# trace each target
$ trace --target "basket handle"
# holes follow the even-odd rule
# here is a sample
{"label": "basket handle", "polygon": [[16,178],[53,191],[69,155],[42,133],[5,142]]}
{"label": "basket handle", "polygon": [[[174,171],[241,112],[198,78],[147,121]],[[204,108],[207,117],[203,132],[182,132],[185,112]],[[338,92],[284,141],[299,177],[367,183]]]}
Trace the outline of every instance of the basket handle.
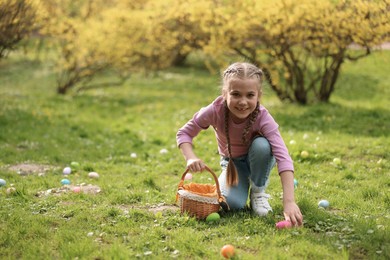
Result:
{"label": "basket handle", "polygon": [[[219,183],[218,178],[214,172],[206,165],[205,168],[213,177],[216,185],[216,189],[218,197],[218,201],[219,203],[223,209],[223,210],[228,211],[229,209],[229,207],[227,203],[225,198],[221,195]],[[182,190],[183,189],[184,181],[186,175],[189,171],[189,168],[187,168],[184,173],[183,173],[180,181],[178,186],[178,190]]]}

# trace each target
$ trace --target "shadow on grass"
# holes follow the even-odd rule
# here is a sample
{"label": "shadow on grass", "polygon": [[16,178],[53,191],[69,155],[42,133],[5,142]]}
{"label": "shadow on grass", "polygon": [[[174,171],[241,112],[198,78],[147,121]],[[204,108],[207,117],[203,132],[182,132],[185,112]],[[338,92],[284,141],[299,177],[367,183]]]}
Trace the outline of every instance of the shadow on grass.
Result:
{"label": "shadow on grass", "polygon": [[[111,129],[104,125],[104,121],[80,121],[72,118],[72,113],[62,115],[48,115],[37,112],[30,112],[17,109],[10,109],[5,113],[0,115],[0,123],[1,127],[0,138],[0,144],[2,144],[0,155],[4,163],[13,163],[26,160],[39,162],[43,160],[48,160],[58,162],[69,161],[69,158],[78,158],[78,160],[103,160],[109,156],[115,156],[128,155],[130,148],[135,148],[145,145],[139,136],[130,129],[124,127],[116,129]],[[55,116],[56,119],[51,118]]]}
{"label": "shadow on grass", "polygon": [[362,101],[366,101],[372,99],[381,94],[378,87],[379,81],[376,79],[368,75],[358,75],[355,73],[347,73],[343,72],[337,82],[335,92],[334,90],[333,94],[338,96],[345,100],[356,102]]}
{"label": "shadow on grass", "polygon": [[[280,125],[287,129],[293,129],[299,131],[316,131],[329,132],[334,131],[359,136],[365,136],[376,137],[383,136],[388,137],[390,133],[387,129],[390,129],[390,110],[382,109],[351,108],[337,104],[332,103],[328,104],[319,104],[310,106],[304,108],[303,113],[294,113],[283,111],[275,111],[275,117]],[[293,109],[292,111],[298,111]]]}

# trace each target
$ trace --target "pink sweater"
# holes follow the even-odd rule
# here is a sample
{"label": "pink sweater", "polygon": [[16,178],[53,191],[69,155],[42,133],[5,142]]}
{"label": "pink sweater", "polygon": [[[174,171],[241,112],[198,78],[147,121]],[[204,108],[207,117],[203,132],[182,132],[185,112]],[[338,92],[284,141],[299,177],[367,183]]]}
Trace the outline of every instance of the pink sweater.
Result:
{"label": "pink sweater", "polygon": [[[224,106],[223,99],[220,95],[213,102],[196,113],[191,120],[186,123],[183,127],[178,130],[176,138],[178,147],[183,143],[192,143],[193,138],[196,137],[201,130],[205,130],[211,125],[214,129],[218,145],[218,150],[221,155],[227,157],[229,156],[224,126]],[[263,136],[268,140],[271,146],[272,152],[275,157],[277,164],[279,173],[289,170],[294,171],[293,163],[285,144],[278,129],[278,125],[265,107],[260,106],[260,114],[250,130],[250,135],[251,139],[260,133]],[[247,154],[250,144],[242,144],[242,132],[246,125],[246,121],[240,124],[235,124],[230,118],[229,125],[229,132],[233,159]]]}

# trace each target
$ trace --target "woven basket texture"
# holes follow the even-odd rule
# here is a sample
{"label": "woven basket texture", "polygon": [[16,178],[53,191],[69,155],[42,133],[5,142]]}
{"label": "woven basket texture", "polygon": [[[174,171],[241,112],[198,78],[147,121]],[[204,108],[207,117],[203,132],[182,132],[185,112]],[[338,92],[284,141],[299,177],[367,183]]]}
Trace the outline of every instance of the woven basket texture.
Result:
{"label": "woven basket texture", "polygon": [[188,168],[183,174],[181,180],[178,187],[177,195],[177,199],[180,206],[180,210],[182,214],[186,213],[190,216],[199,219],[205,219],[209,215],[214,212],[218,212],[220,208],[220,203],[223,199],[222,195],[221,195],[219,186],[218,179],[215,174],[210,168],[206,167],[206,170],[212,174],[214,178],[215,184],[200,184],[192,182],[188,184],[184,184],[184,180],[185,176],[188,172]]}

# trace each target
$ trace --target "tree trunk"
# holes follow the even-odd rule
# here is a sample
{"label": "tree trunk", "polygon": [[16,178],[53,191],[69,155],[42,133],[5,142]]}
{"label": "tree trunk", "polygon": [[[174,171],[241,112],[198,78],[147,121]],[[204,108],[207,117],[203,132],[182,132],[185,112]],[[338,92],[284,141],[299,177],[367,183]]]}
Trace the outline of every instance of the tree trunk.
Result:
{"label": "tree trunk", "polygon": [[67,91],[67,87],[62,86],[58,86],[57,89],[57,93],[63,95],[65,95]]}
{"label": "tree trunk", "polygon": [[294,68],[295,86],[290,86],[294,91],[294,96],[296,100],[298,103],[303,105],[307,104],[307,92],[305,89],[305,85],[304,74],[300,68],[296,66]]}
{"label": "tree trunk", "polygon": [[330,66],[325,71],[322,78],[320,87],[319,96],[319,101],[325,103],[329,101],[331,95],[334,90],[335,84],[339,75],[340,69],[342,64],[344,60],[344,51],[343,51],[333,58],[333,60]]}
{"label": "tree trunk", "polygon": [[172,65],[178,67],[179,67],[183,66],[185,62],[188,55],[189,54],[183,54],[177,53],[174,58],[172,62]]}
{"label": "tree trunk", "polygon": [[69,89],[73,87],[76,83],[78,80],[74,78],[72,79],[68,79],[65,83],[57,82],[57,93],[60,94],[65,95]]}
{"label": "tree trunk", "polygon": [[268,69],[264,67],[262,69],[265,77],[268,82],[273,90],[275,91],[277,95],[280,100],[285,101],[287,100],[292,102],[293,101],[291,97],[290,97],[286,91],[284,91],[279,87],[273,83],[271,75]]}

